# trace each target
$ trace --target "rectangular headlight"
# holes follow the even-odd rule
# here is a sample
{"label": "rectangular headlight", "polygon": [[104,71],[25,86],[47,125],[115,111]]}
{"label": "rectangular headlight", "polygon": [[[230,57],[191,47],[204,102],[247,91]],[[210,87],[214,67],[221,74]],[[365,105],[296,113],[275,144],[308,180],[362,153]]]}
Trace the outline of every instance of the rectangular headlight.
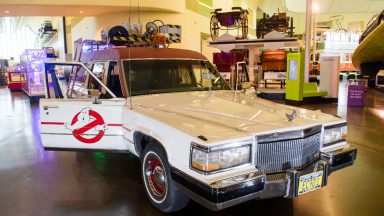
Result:
{"label": "rectangular headlight", "polygon": [[323,145],[325,145],[325,146],[336,142],[345,139],[347,134],[347,125],[345,124],[341,124],[343,125],[338,125],[325,127],[324,131],[323,140]]}
{"label": "rectangular headlight", "polygon": [[251,144],[246,145],[224,149],[213,150],[198,148],[192,145],[191,152],[191,167],[197,170],[201,171],[205,173],[209,173],[214,171],[225,170],[225,169],[241,165],[246,164],[251,162]]}

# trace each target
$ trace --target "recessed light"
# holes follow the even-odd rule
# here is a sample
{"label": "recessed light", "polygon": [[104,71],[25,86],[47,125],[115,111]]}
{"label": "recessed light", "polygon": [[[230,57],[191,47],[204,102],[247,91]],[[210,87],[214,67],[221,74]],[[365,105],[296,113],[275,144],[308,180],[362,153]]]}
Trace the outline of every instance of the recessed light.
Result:
{"label": "recessed light", "polygon": [[5,10],[4,13],[10,13],[10,11],[9,10]]}
{"label": "recessed light", "polygon": [[81,12],[81,14],[85,12],[83,11],[79,11],[80,14]]}

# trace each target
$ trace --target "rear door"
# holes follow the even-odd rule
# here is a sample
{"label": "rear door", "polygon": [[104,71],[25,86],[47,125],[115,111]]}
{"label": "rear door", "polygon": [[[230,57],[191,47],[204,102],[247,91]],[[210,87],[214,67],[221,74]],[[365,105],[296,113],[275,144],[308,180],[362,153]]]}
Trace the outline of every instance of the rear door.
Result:
{"label": "rear door", "polygon": [[[48,98],[40,100],[41,137],[45,149],[52,150],[78,150],[82,149],[97,150],[114,150],[123,151],[127,150],[126,146],[123,139],[124,129],[122,122],[123,109],[126,107],[126,98],[118,98],[96,77],[102,77],[101,73],[105,73],[100,68],[96,69],[98,74],[93,74],[91,70],[84,68],[85,73],[80,76],[85,76],[88,72],[88,77],[84,79],[75,74],[72,75],[68,83],[78,82],[77,88],[72,86],[71,93],[68,98],[61,99],[57,98]],[[111,99],[100,99],[104,92],[110,95]],[[81,84],[81,80],[86,80],[89,83]],[[68,85],[70,89],[72,85]]]}

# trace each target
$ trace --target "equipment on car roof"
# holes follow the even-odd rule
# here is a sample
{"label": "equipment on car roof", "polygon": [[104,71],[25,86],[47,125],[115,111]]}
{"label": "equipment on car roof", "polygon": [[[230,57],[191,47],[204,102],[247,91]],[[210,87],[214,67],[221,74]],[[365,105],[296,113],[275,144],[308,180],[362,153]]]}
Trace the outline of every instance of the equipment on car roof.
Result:
{"label": "equipment on car roof", "polygon": [[[107,41],[108,44],[116,46],[148,46],[157,45],[161,42],[162,45],[181,42],[181,25],[165,24],[160,20],[155,20],[146,24],[146,32],[143,34],[135,34],[129,33],[128,29],[124,25],[120,25],[110,28],[104,28],[101,32],[101,36],[103,41]],[[162,36],[156,36],[160,34]],[[160,25],[157,24],[159,21]]]}
{"label": "equipment on car roof", "polygon": [[146,25],[146,33],[151,36],[157,34],[159,31],[159,29],[157,25],[153,22],[148,22]]}
{"label": "equipment on car roof", "polygon": [[111,28],[108,33],[108,43],[117,46],[125,46],[129,45],[129,34],[127,30],[127,29],[122,26],[115,26]]}

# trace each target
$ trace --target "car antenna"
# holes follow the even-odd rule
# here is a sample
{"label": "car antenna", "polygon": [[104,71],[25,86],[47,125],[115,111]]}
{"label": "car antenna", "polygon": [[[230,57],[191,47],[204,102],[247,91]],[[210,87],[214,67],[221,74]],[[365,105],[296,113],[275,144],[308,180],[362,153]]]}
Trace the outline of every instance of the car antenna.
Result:
{"label": "car antenna", "polygon": [[[140,9],[139,0],[138,2],[138,22],[141,26],[140,13]],[[138,31],[138,33],[139,33],[139,32]]]}
{"label": "car antenna", "polygon": [[130,0],[129,11],[129,15],[128,19],[129,29],[131,28],[131,24],[130,20],[131,16],[131,0]]}
{"label": "car antenna", "polygon": [[129,87],[128,97],[129,95],[130,108],[132,111],[132,89],[131,78],[132,74],[130,73],[132,73],[131,68],[131,47],[129,47],[128,50],[128,57],[129,55],[128,60],[129,58],[128,63],[128,80],[129,84],[128,89]]}
{"label": "car antenna", "polygon": [[[131,91],[132,93],[131,76],[131,47],[129,47],[128,50],[128,57],[129,55],[128,60],[129,58],[128,63],[128,79],[129,87],[128,85],[129,90],[128,90],[129,92],[128,93],[130,105],[130,109],[132,110],[132,95]],[[130,18],[131,16],[131,0],[130,0],[130,4],[129,19],[129,28],[131,28]]]}

